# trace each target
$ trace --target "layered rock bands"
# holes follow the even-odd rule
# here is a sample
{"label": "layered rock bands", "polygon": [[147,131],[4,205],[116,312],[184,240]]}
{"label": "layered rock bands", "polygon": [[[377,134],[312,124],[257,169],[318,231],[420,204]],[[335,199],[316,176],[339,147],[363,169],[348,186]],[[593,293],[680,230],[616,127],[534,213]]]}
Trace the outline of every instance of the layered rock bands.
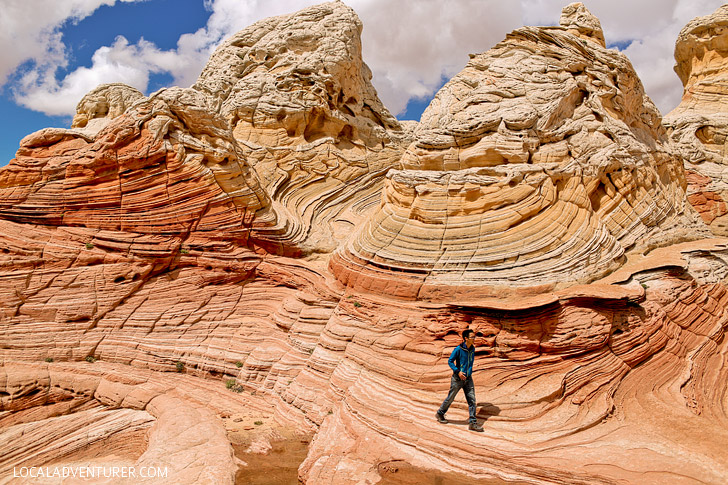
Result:
{"label": "layered rock bands", "polygon": [[331,267],[341,280],[355,287],[405,296],[424,296],[447,285],[459,287],[455,292],[471,292],[474,286],[486,285],[505,288],[589,282],[622,265],[625,252],[707,235],[684,196],[685,180],[680,159],[672,156],[658,110],[647,97],[627,57],[605,47],[599,22],[582,7],[565,11],[559,27],[518,29],[485,54],[473,56],[467,66],[438,92],[415,131],[415,139],[402,157],[402,169],[389,171],[380,208],[356,236],[335,256]]}
{"label": "layered rock bands", "polygon": [[[12,467],[86,464],[166,467],[174,483],[233,483],[238,466],[224,422],[231,413],[256,410],[295,430],[316,434],[298,474],[303,483],[375,483],[402,461],[430,470],[461,473],[476,483],[725,483],[728,479],[728,338],[728,239],[708,239],[722,227],[719,180],[705,167],[722,165],[719,96],[724,9],[688,25],[677,42],[678,72],[687,86],[683,104],[663,124],[626,56],[606,47],[599,21],[580,3],[564,7],[559,27],[521,27],[489,51],[476,55],[436,96],[417,125],[404,127],[380,103],[361,55],[361,22],[349,6],[334,1],[254,24],[220,45],[192,88],[169,88],[147,96],[123,84],[102,85],[81,99],[71,129],[45,129],[24,138],[15,158],[0,175],[0,483],[12,482]],[[447,357],[467,327],[476,331],[475,383],[482,434],[468,431],[465,399],[457,397],[443,426],[433,418],[451,383]]]}

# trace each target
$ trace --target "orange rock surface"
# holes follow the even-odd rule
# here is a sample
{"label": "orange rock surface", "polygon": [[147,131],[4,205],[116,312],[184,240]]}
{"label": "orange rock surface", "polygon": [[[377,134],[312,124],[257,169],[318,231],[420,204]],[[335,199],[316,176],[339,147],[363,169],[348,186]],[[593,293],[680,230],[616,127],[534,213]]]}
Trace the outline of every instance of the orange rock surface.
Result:
{"label": "orange rock surface", "polygon": [[[684,172],[680,156],[625,56],[605,49],[599,21],[578,3],[564,9],[561,26],[518,29],[490,51],[476,56],[437,96],[417,126],[402,127],[379,102],[360,54],[360,21],[348,6],[336,1],[254,24],[221,46],[192,89],[169,88],[147,98],[125,85],[103,85],[82,99],[71,129],[47,129],[25,137],[15,159],[0,172],[0,482],[12,482],[12,467],[80,464],[166,467],[173,483],[233,483],[239,466],[225,419],[251,409],[297,432],[315,434],[298,476],[305,483],[376,483],[392,462],[505,483],[724,483],[728,481],[728,338],[728,240],[713,237],[688,202],[687,184],[711,183],[696,172]],[[443,426],[433,419],[451,381],[447,358],[466,327],[477,331],[474,376],[482,434],[467,431],[465,400],[458,396]]]}

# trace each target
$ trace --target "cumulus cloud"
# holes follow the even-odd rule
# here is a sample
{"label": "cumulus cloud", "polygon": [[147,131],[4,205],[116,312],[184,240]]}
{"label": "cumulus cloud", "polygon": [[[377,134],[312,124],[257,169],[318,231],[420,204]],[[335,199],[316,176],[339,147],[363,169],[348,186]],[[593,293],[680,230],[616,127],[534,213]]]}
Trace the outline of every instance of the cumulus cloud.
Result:
{"label": "cumulus cloud", "polygon": [[468,61],[468,54],[484,52],[504,38],[505,34],[521,25],[521,10],[518,2],[504,2],[500,0],[464,0],[448,2],[439,2],[415,0],[404,0],[393,2],[386,0],[346,0],[348,4],[360,15],[364,26],[362,37],[364,59],[372,70],[374,84],[385,105],[396,115],[403,112],[409,99],[430,97],[439,86],[443,77],[448,78],[460,71]]}
{"label": "cumulus cloud", "polygon": [[[175,85],[188,86],[193,83],[215,47],[226,37],[262,18],[289,13],[320,2],[316,0],[205,0],[210,16],[205,27],[180,37],[175,49],[163,51],[144,39],[133,45],[121,36],[112,45],[99,48],[93,56],[92,65],[79,67],[61,79],[56,78],[56,69],[68,65],[59,26],[69,19],[82,19],[100,5],[113,3],[117,0],[69,0],[63,3],[38,0],[10,0],[10,7],[0,22],[0,47],[17,44],[14,36],[24,36],[22,53],[11,53],[0,61],[0,84],[21,62],[35,60],[35,68],[21,77],[15,87],[18,101],[30,108],[50,114],[72,114],[76,103],[86,92],[103,82],[124,82],[146,92],[150,74],[169,73]],[[357,11],[363,22],[363,54],[374,75],[373,82],[386,106],[396,114],[402,114],[410,98],[430,98],[443,80],[458,72],[467,63],[467,53],[483,52],[502,39],[507,32],[522,25],[557,25],[561,9],[570,0],[461,0],[439,1],[407,0],[343,0]],[[665,114],[678,103],[682,93],[682,86],[672,70],[674,42],[680,29],[693,17],[710,13],[722,4],[722,0],[583,0],[589,9],[600,18],[608,42],[629,45],[624,51],[631,59],[649,94]],[[39,25],[29,11],[43,11]],[[55,6],[44,10],[40,4]]]}
{"label": "cumulus cloud", "polygon": [[67,115],[75,113],[76,104],[88,92],[100,84],[114,82],[122,82],[146,91],[150,73],[170,72],[176,69],[178,57],[174,52],[160,50],[153,44],[142,39],[139,43],[131,46],[123,36],[118,36],[113,45],[99,48],[92,56],[92,67],[80,67],[66,76],[59,82],[50,70],[43,72],[31,70],[20,79],[16,97],[19,102],[28,108],[51,115]]}
{"label": "cumulus cloud", "polygon": [[[2,14],[0,18],[0,48],[3,52],[0,56],[0,85],[5,84],[10,74],[26,61],[33,61],[38,75],[49,70],[67,66],[66,50],[59,30],[64,23],[78,21],[90,15],[98,8],[103,5],[113,6],[117,0],[76,0],[52,1],[46,0],[4,0],[2,7]],[[140,0],[119,0],[123,2],[131,2]]]}

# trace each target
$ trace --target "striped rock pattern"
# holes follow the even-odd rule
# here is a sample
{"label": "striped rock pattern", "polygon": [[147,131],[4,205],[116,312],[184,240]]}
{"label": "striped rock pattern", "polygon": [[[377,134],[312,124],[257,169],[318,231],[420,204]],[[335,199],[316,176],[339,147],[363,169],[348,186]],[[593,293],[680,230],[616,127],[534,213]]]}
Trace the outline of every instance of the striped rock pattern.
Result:
{"label": "striped rock pattern", "polygon": [[[466,69],[441,91],[418,126],[398,130],[375,99],[358,48],[359,20],[343,3],[334,2],[255,24],[220,49],[193,89],[167,89],[147,98],[120,84],[103,86],[82,99],[72,130],[45,130],[25,138],[15,160],[0,172],[0,460],[0,481],[13,466],[79,463],[168,466],[173,483],[233,483],[237,465],[223,421],[232,412],[254,409],[296,430],[316,433],[298,476],[305,483],[377,483],[380,467],[400,460],[435,471],[455,471],[474,479],[536,484],[728,482],[728,393],[728,241],[699,239],[706,231],[686,202],[680,158],[673,158],[658,115],[624,56],[604,49],[597,20],[579,3],[565,8],[561,27],[519,29],[488,53],[473,58]],[[433,416],[449,387],[448,357],[466,327],[477,331],[474,381],[485,434],[466,430],[467,409],[461,395],[449,411],[450,425],[438,425]],[[359,232],[330,257],[326,253],[360,221]],[[342,159],[338,175],[316,146]],[[355,161],[371,156],[378,165],[365,175]],[[328,99],[328,79],[351,111]],[[416,139],[405,152],[397,146],[414,127]],[[374,213],[377,189],[389,167],[378,212]],[[446,256],[432,259],[434,244],[441,244]]]}
{"label": "striped rock pattern", "polygon": [[667,115],[664,121],[677,150],[685,160],[688,184],[688,200],[698,211],[715,235],[728,236],[728,162],[726,156],[728,129],[728,89],[726,85],[726,74],[728,51],[728,6],[724,5],[710,15],[694,19],[683,28],[678,37],[675,48],[676,71],[684,86],[684,93],[680,105]]}
{"label": "striped rock pattern", "polygon": [[295,14],[262,20],[243,30],[226,41],[215,51],[193,88],[209,95],[216,109],[228,120],[248,162],[254,166],[275,204],[280,219],[287,222],[286,233],[269,235],[271,240],[290,246],[295,244],[306,252],[330,252],[349,234],[364,212],[376,205],[386,170],[397,166],[404,147],[405,132],[398,122],[381,103],[370,81],[372,74],[361,58],[361,22],[355,12],[341,2],[331,2],[308,8]]}
{"label": "striped rock pattern", "polygon": [[174,88],[159,92],[149,99],[136,103],[122,115],[102,121],[105,126],[97,132],[87,129],[45,129],[23,138],[15,160],[0,173],[0,217],[24,223],[71,227],[81,227],[132,234],[116,242],[122,246],[131,244],[136,234],[176,239],[178,247],[182,240],[192,236],[224,237],[240,244],[246,244],[254,218],[259,224],[275,225],[275,215],[269,210],[270,200],[254,172],[245,161],[226,121],[208,107],[208,98],[194,90]]}
{"label": "striped rock pattern", "polygon": [[[340,402],[322,424],[300,473],[314,483],[352,483],[377,476],[372,464],[400,460],[425,468],[466,473],[474,479],[498,479],[523,483],[668,483],[684,479],[707,483],[723,483],[728,477],[728,463],[721,446],[728,437],[726,352],[728,321],[728,247],[725,240],[717,245],[699,243],[657,252],[645,259],[629,263],[609,280],[535,297],[454,302],[448,304],[394,303],[390,299],[370,294],[342,300],[325,329],[313,357],[337,364],[329,376],[330,389]],[[474,379],[478,403],[477,414],[486,431],[478,435],[467,430],[467,406],[461,395],[447,415],[452,424],[442,426],[434,420],[434,412],[446,395],[451,373],[444,363],[465,327],[477,331]],[[312,363],[305,372],[326,372],[326,368]]]}
{"label": "striped rock pattern", "polygon": [[599,22],[581,5],[573,5],[564,10],[561,27],[519,28],[486,53],[473,56],[467,66],[440,90],[426,111],[402,160],[402,169],[388,172],[381,207],[332,261],[332,268],[342,282],[354,287],[409,297],[424,296],[450,285],[456,294],[475,286],[523,287],[592,281],[623,264],[625,251],[668,244],[686,238],[708,235],[685,200],[685,181],[680,159],[672,156],[658,110],[648,98],[628,59],[617,51],[605,49]]}

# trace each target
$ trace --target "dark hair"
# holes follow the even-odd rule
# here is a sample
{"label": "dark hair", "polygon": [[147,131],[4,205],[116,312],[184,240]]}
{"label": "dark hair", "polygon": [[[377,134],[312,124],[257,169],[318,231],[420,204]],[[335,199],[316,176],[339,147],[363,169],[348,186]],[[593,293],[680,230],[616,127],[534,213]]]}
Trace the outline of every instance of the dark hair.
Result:
{"label": "dark hair", "polygon": [[467,329],[462,332],[462,337],[464,341],[470,335],[474,333],[473,330],[469,329]]}

